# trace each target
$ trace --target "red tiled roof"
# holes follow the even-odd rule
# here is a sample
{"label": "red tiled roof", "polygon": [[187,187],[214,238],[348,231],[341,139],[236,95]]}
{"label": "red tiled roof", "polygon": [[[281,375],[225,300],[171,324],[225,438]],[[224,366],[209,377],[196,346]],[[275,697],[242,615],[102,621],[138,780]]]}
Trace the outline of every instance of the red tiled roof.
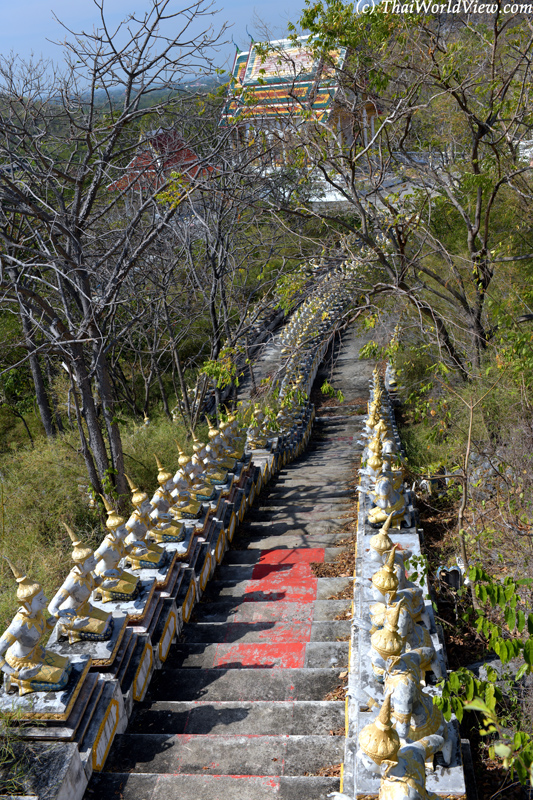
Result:
{"label": "red tiled roof", "polygon": [[140,188],[152,191],[161,189],[173,171],[179,173],[186,183],[195,178],[202,172],[211,171],[211,167],[201,166],[199,158],[195,152],[187,146],[177,131],[160,129],[155,131],[141,144],[139,151],[124,169],[124,174],[106,187],[111,191],[123,191],[130,188]]}

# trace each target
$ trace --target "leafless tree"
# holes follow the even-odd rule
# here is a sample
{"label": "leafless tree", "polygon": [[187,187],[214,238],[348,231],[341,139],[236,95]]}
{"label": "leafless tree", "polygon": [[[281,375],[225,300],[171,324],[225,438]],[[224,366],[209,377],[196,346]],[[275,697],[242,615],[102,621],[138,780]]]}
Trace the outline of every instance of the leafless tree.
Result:
{"label": "leafless tree", "polygon": [[[175,207],[158,203],[158,196],[166,188],[170,173],[152,156],[154,129],[160,126],[180,130],[184,100],[178,84],[187,78],[210,70],[213,49],[222,35],[213,28],[213,8],[204,0],[197,0],[173,12],[170,0],[151,0],[147,12],[140,16],[132,15],[116,29],[109,28],[102,1],[94,0],[100,20],[92,32],[66,31],[63,67],[6,57],[0,60],[0,167],[1,305],[19,309],[43,421],[48,434],[55,430],[40,372],[39,355],[49,352],[65,363],[80,401],[78,419],[81,433],[86,430],[87,442],[81,444],[94,490],[108,492],[113,481],[119,494],[125,493],[121,438],[115,415],[109,364],[110,337],[126,280],[142,259],[146,259],[175,216]],[[184,146],[177,136],[172,142],[176,152],[165,152],[168,165]]]}

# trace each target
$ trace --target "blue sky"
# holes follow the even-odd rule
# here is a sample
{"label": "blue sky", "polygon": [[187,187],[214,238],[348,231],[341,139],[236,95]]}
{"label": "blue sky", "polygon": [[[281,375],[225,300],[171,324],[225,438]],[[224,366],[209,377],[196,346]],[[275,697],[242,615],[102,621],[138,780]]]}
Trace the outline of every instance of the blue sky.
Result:
{"label": "blue sky", "polygon": [[[73,30],[90,29],[97,20],[97,10],[91,0],[0,0],[0,52],[5,56],[11,51],[26,58],[32,53],[60,60],[60,49],[46,40],[63,40],[66,33],[56,21],[53,13]],[[262,20],[276,38],[284,36],[288,20],[296,22],[304,5],[304,0],[271,0],[255,4],[246,0],[219,0],[213,4],[219,10],[214,19],[215,25],[227,22],[231,26],[225,38],[234,40],[241,49],[247,49],[250,41],[245,28],[257,39],[262,39],[262,27],[258,20]],[[118,22],[130,13],[148,8],[148,0],[107,0],[105,4],[107,18],[113,24]],[[220,67],[230,66],[235,50],[231,42],[222,48],[217,57]],[[176,11],[186,4],[181,0],[171,0]]]}

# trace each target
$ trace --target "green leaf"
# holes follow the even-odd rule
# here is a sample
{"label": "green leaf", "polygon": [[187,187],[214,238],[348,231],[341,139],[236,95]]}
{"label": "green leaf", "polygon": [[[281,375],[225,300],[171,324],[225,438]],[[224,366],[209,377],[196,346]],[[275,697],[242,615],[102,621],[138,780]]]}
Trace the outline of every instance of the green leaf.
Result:
{"label": "green leaf", "polygon": [[479,711],[483,713],[488,717],[492,717],[492,713],[491,709],[487,706],[485,702],[479,698],[476,698],[471,701],[465,704],[465,709],[471,711]]}
{"label": "green leaf", "polygon": [[529,668],[528,664],[524,663],[520,668],[516,674],[515,679],[515,680],[519,680],[525,675]]}
{"label": "green leaf", "polygon": [[529,667],[533,666],[533,639],[529,638],[526,642],[523,649],[524,659],[526,663]]}
{"label": "green leaf", "polygon": [[502,758],[505,758],[510,756],[513,750],[506,744],[501,743],[494,746],[494,751],[496,755]]}
{"label": "green leaf", "polygon": [[510,631],[514,630],[516,623],[516,615],[513,609],[508,605],[506,605],[504,613],[505,621]]}

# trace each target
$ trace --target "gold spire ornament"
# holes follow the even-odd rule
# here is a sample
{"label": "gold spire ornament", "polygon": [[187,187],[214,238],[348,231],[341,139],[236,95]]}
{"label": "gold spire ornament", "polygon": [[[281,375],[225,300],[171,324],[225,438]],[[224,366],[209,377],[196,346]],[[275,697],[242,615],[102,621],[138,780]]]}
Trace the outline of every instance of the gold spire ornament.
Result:
{"label": "gold spire ornament", "polygon": [[86,546],[82,546],[82,542],[70,527],[62,520],[60,521],[66,530],[73,545],[73,549],[71,557],[75,564],[81,564],[86,561],[89,557],[93,555],[93,550]]}
{"label": "gold spire ornament", "polygon": [[26,604],[42,590],[41,585],[35,581],[31,580],[27,576],[22,574],[6,556],[3,556],[9,565],[18,585],[17,592],[17,599],[21,602]]}
{"label": "gold spire ornament", "polygon": [[372,585],[384,596],[397,591],[399,583],[399,580],[394,568],[394,564],[397,545],[394,545],[383,567],[372,576]]}
{"label": "gold spire ornament", "polygon": [[404,638],[399,634],[398,627],[399,616],[402,609],[403,598],[391,609],[387,609],[385,616],[385,622],[384,627],[374,632],[371,637],[371,646],[381,657],[385,662],[388,658],[399,656],[402,652],[404,644]]}
{"label": "gold spire ornament", "polygon": [[173,475],[165,469],[156,454],[154,454],[154,458],[155,458],[158,469],[158,473],[157,478],[159,485],[162,486],[170,480],[172,479]]}
{"label": "gold spire ornament", "polygon": [[124,473],[132,494],[131,498],[133,506],[137,509],[142,505],[142,503],[149,499],[147,493],[146,493],[139,489],[126,473]]}
{"label": "gold spire ornament", "polygon": [[364,727],[359,734],[359,745],[364,754],[370,757],[375,763],[379,765],[384,761],[397,761],[397,755],[400,748],[400,739],[398,734],[392,725],[391,720],[391,696],[389,693],[385,698],[376,721]]}
{"label": "gold spire ornament", "polygon": [[108,516],[106,522],[106,526],[110,531],[115,532],[117,528],[124,524],[125,521],[123,517],[121,517],[111,505],[107,499],[104,495],[100,495],[106,509]]}
{"label": "gold spire ornament", "polygon": [[381,560],[384,555],[392,549],[393,543],[388,534],[394,514],[393,511],[387,518],[382,527],[370,540],[369,544],[371,549],[376,553]]}
{"label": "gold spire ornament", "polygon": [[176,439],[176,444],[179,452],[179,456],[178,463],[180,469],[182,469],[191,461],[191,457],[187,455],[180,445]]}

